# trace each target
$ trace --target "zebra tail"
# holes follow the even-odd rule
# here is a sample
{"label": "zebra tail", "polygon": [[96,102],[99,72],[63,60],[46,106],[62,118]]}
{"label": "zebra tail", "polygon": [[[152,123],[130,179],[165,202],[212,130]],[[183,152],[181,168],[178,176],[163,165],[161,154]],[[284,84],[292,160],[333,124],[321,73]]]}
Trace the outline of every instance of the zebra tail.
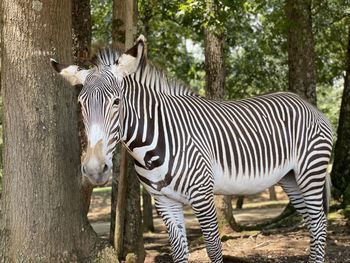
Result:
{"label": "zebra tail", "polygon": [[330,202],[331,196],[331,181],[330,174],[327,172],[326,171],[325,185],[323,189],[323,208],[326,215],[328,215],[329,211]]}

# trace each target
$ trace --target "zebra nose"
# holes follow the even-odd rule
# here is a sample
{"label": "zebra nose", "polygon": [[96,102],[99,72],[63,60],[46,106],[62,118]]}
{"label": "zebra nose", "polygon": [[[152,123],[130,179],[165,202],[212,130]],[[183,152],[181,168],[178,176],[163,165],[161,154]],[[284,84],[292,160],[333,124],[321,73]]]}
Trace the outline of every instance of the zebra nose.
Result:
{"label": "zebra nose", "polygon": [[82,164],[82,172],[84,175],[103,174],[109,171],[109,166],[106,164],[98,166],[90,166],[87,164]]}
{"label": "zebra nose", "polygon": [[81,168],[83,176],[84,176],[94,185],[103,185],[107,183],[110,175],[111,167],[106,164],[95,166],[94,166],[87,164],[82,164]]}

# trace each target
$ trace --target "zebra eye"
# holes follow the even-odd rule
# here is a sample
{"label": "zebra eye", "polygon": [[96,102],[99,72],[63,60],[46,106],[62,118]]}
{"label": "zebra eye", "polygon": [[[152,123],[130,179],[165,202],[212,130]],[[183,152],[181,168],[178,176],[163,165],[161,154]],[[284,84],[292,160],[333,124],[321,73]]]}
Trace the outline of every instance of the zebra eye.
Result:
{"label": "zebra eye", "polygon": [[78,65],[77,71],[79,71],[83,70],[83,68],[79,66]]}
{"label": "zebra eye", "polygon": [[118,106],[120,101],[120,99],[118,98],[116,98],[113,103],[114,106]]}

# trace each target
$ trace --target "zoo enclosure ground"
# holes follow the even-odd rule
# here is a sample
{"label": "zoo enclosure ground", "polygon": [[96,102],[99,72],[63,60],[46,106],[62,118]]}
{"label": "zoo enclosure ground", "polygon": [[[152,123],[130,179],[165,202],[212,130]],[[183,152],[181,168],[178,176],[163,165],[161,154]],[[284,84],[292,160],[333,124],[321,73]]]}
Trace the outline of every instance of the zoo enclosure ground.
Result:
{"label": "zoo enclosure ground", "polygon": [[[225,262],[274,263],[292,263],[307,262],[308,249],[309,245],[309,238],[307,230],[301,225],[295,228],[287,227],[278,228],[265,233],[258,231],[244,231],[239,233],[233,232],[228,228],[221,230],[223,250]],[[280,188],[276,188],[277,192],[278,201],[269,201],[267,190],[258,195],[246,197],[244,206],[242,210],[234,210],[235,219],[241,224],[248,225],[253,225],[275,217],[281,212],[288,201],[287,198]],[[346,225],[346,221],[339,211],[332,211],[329,216],[329,223],[327,245],[327,253],[326,262],[345,263],[350,262],[350,227]],[[144,233],[145,246],[147,255],[145,261],[147,263],[155,262],[160,263],[172,262],[170,254],[171,251],[166,230],[161,218],[154,212],[155,233]],[[94,190],[89,215],[89,219],[98,234],[103,238],[108,238],[109,232],[110,204],[110,189],[106,188]],[[194,263],[205,262],[210,262],[208,258],[198,222],[188,206],[185,210],[186,225],[190,247],[190,256],[189,261]]]}

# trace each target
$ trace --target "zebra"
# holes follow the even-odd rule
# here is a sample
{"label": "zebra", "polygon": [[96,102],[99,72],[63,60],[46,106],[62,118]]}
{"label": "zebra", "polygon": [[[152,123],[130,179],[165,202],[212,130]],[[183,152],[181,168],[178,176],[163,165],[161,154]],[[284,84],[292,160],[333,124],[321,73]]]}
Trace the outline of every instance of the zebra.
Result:
{"label": "zebra", "polygon": [[281,185],[296,209],[303,217],[310,234],[310,241],[309,263],[317,263],[324,262],[325,253],[327,218],[329,195],[329,181],[327,170],[332,148],[332,130],[329,121],[313,106],[295,94],[286,92],[274,93],[236,101],[221,101],[211,100],[194,93],[185,85],[167,76],[165,72],[152,65],[146,58],[145,39],[141,36],[132,48],[123,54],[118,51],[107,48],[99,52],[92,61],[95,66],[89,69],[82,69],[75,65],[66,66],[51,59],[51,66],[73,85],[82,84],[83,88],[79,96],[88,143],[87,153],[81,160],[82,173],[95,185],[105,184],[112,169],[112,158],[116,145],[120,141],[135,160],[135,169],[141,183],[154,198],[157,211],[162,218],[167,228],[174,262],[188,262],[189,252],[183,213],[183,205],[190,205],[198,219],[205,241],[208,256],[212,262],[223,262],[222,251],[214,202],[214,194],[232,195],[255,194],[277,183]]}

